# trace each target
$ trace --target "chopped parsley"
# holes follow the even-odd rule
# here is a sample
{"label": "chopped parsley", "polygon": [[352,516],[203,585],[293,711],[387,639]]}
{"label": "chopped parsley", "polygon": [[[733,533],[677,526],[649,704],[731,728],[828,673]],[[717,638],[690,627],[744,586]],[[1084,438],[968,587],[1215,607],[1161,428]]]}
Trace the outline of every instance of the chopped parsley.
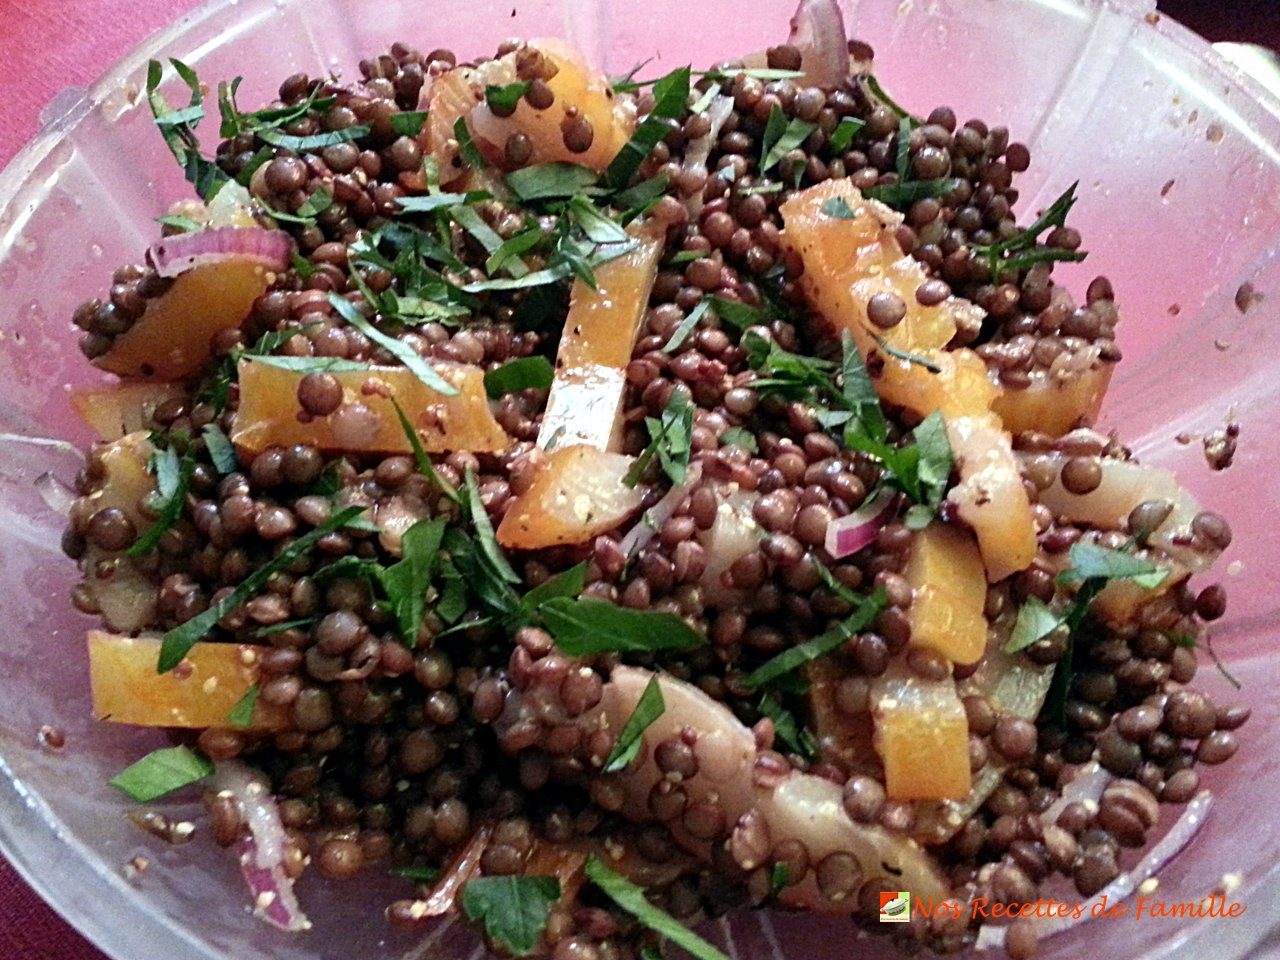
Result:
{"label": "chopped parsley", "polygon": [[554,381],[554,368],[546,356],[536,355],[514,359],[485,374],[484,379],[487,395],[492,399],[527,389],[548,389]]}
{"label": "chopped parsley", "polygon": [[643,734],[665,711],[665,703],[657,675],[650,679],[630,716],[624,725],[603,767],[602,773],[611,773],[623,770],[637,757],[643,744]]}
{"label": "chopped parsley", "polygon": [[633,916],[643,925],[688,951],[697,960],[730,960],[726,955],[694,933],[674,917],[650,903],[644,894],[644,890],[609,867],[596,855],[592,854],[584,867],[587,879],[623,910]]}
{"label": "chopped parsley", "polygon": [[687,395],[681,390],[673,390],[660,419],[646,416],[646,423],[652,440],[636,459],[623,480],[625,486],[634,487],[639,483],[652,460],[657,457],[664,472],[673,484],[678,485],[684,482],[691,456],[694,409]]}
{"label": "chopped parsley", "polygon": [[470,920],[482,922],[488,937],[496,944],[518,956],[526,956],[534,951],[547,924],[551,908],[561,897],[560,880],[549,876],[522,876],[488,876],[471,878],[463,885],[461,900],[463,909]]}
{"label": "chopped parsley", "polygon": [[624,189],[653,149],[671,131],[668,121],[680,116],[685,109],[690,92],[691,70],[687,65],[676,69],[653,84],[654,107],[610,164],[603,176],[604,183],[612,190]]}
{"label": "chopped parsley", "polygon": [[799,755],[809,761],[815,760],[818,755],[818,743],[812,732],[802,725],[791,711],[787,710],[777,698],[767,693],[762,696],[758,706],[761,715],[773,720],[776,741],[782,745],[787,752]]}
{"label": "chopped parsley", "polygon": [[196,783],[214,773],[214,765],[208,758],[184,746],[155,750],[134,763],[108,782],[137,802],[144,803],[152,801],[183,787]]}
{"label": "chopped parsley", "polygon": [[1064,226],[1068,215],[1076,202],[1077,180],[1061,196],[1028,227],[1011,237],[990,245],[973,247],[973,254],[986,260],[990,268],[993,283],[997,282],[1004,271],[1020,271],[1038,262],[1057,261],[1084,261],[1088,252],[1039,245],[1039,237],[1048,230]]}
{"label": "chopped parsley", "polygon": [[748,689],[754,690],[771,684],[808,663],[831,653],[869,626],[888,603],[884,588],[878,587],[873,593],[861,599],[859,605],[849,617],[822,635],[786,650],[771,659],[744,678],[743,685]]}
{"label": "chopped parsley", "polygon": [[186,178],[207,203],[230,179],[215,163],[202,155],[195,129],[205,114],[202,89],[195,71],[177,59],[171,59],[170,64],[190,90],[190,101],[186,107],[178,109],[171,108],[159,88],[163,75],[163,65],[157,60],[149,61],[145,89],[146,96],[156,124],[172,154],[184,171]]}
{"label": "chopped parsley", "polygon": [[676,614],[660,611],[627,609],[596,598],[581,598],[555,597],[541,604],[540,612],[545,625],[561,651],[571,656],[610,652],[627,653],[645,653],[688,650],[706,645],[708,639]]}
{"label": "chopped parsley", "polygon": [[787,119],[780,106],[774,104],[767,122],[762,141],[762,156],[758,173],[762,175],[781,162],[784,156],[801,145],[817,127],[816,123],[797,118]]}
{"label": "chopped parsley", "polygon": [[842,154],[848,149],[853,139],[865,126],[865,121],[851,117],[844,117],[840,121],[830,137],[828,144],[831,151],[836,154]]}
{"label": "chopped parsley", "polygon": [[191,476],[195,466],[195,458],[190,448],[180,457],[172,444],[163,449],[156,451],[148,461],[148,468],[156,476],[156,493],[160,504],[157,517],[152,526],[127,549],[127,555],[135,557],[143,555],[155,549],[163,535],[181,517],[185,503]]}
{"label": "chopped parsley", "polygon": [[228,722],[234,728],[244,729],[251,725],[253,716],[259,693],[258,684],[250,686],[241,699],[237,702],[228,715]]}

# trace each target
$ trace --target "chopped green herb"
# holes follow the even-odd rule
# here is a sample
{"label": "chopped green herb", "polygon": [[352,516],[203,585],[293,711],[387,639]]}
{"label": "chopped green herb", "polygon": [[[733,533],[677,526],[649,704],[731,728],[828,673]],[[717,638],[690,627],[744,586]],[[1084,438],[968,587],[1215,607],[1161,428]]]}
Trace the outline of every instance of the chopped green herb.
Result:
{"label": "chopped green herb", "polygon": [[758,708],[761,714],[773,720],[775,737],[787,752],[799,755],[811,761],[818,757],[818,743],[812,732],[800,724],[793,713],[785,708],[778,699],[769,694],[764,694],[759,703]]}
{"label": "chopped green herb", "polygon": [[865,126],[865,121],[851,117],[843,117],[829,138],[828,146],[833,154],[842,154],[847,150],[853,139]]}
{"label": "chopped green herb", "polygon": [[879,82],[873,75],[867,74],[862,79],[862,83],[872,96],[891,110],[897,117],[908,120],[914,125],[919,125],[920,121],[892,99]]}
{"label": "chopped green herb", "polygon": [[882,587],[877,587],[873,593],[861,599],[859,606],[848,618],[824,634],[789,649],[777,655],[747,676],[743,681],[745,688],[754,690],[770,684],[779,678],[815,660],[832,652],[870,625],[887,604],[887,597]]}
{"label": "chopped green herb", "polygon": [[692,310],[678,326],[667,342],[661,349],[663,353],[673,353],[687,340],[697,326],[702,317],[711,308],[711,303],[704,299]]}
{"label": "chopped green herb", "polygon": [[582,230],[585,236],[594,243],[603,244],[625,242],[628,238],[626,231],[617,223],[599,210],[585,197],[580,195],[572,198],[566,207],[566,211]]}
{"label": "chopped green herb", "polygon": [[397,399],[392,396],[391,401],[395,409],[402,428],[410,444],[418,471],[429,480],[450,499],[457,503],[461,502],[459,494],[455,487],[439,475],[424,449],[417,432]]}
{"label": "chopped green herb", "polygon": [[762,175],[780,162],[787,153],[798,148],[817,127],[816,123],[797,118],[787,119],[780,106],[775,103],[768,119],[762,140],[762,157],[758,173]]}
{"label": "chopped green herb", "polygon": [[633,488],[640,481],[653,458],[657,456],[664,471],[673,484],[679,485],[684,482],[692,450],[693,408],[686,394],[679,390],[673,390],[660,419],[645,418],[651,439],[649,444],[636,460],[624,478],[624,484]]}
{"label": "chopped green herb", "polygon": [[520,256],[532,250],[542,242],[543,236],[540,227],[534,224],[518,232],[501,244],[486,261],[485,269],[489,275],[493,275],[503,268],[509,261],[519,261],[523,272],[510,271],[512,276],[525,276],[528,272],[527,266],[519,260]]}
{"label": "chopped green herb", "polygon": [[726,446],[733,445],[741,447],[753,454],[758,453],[758,443],[756,437],[749,431],[741,427],[732,427],[723,431],[720,437],[721,444]]}
{"label": "chopped green herb", "polygon": [[665,193],[669,184],[667,176],[663,174],[658,174],[616,194],[613,198],[613,205],[626,212],[618,219],[624,225],[647,213],[652,207]]}
{"label": "chopped green herb", "polygon": [[469,204],[486,198],[490,195],[477,191],[464,194],[452,193],[439,193],[398,198],[397,203],[405,212],[420,213],[432,212],[436,210]]}
{"label": "chopped green herb", "polygon": [[877,339],[878,346],[888,354],[893,357],[919,366],[934,374],[941,373],[941,367],[936,363],[926,358],[900,349],[892,345],[885,338],[881,337]]}
{"label": "chopped green herb", "polygon": [[367,136],[372,128],[366,125],[354,125],[343,129],[304,136],[289,135],[273,129],[264,129],[257,131],[257,136],[265,142],[276,147],[300,152],[305,151],[318,150],[344,143],[352,142]]}
{"label": "chopped green herb", "polygon": [[678,68],[654,83],[652,92],[655,102],[652,110],[607,168],[603,176],[604,183],[612,190],[624,189],[653,149],[671,131],[667,121],[680,116],[685,109],[691,86],[691,69],[686,66]]}
{"label": "chopped green herb", "polygon": [[603,773],[614,773],[625,769],[638,755],[643,743],[643,734],[665,711],[665,703],[656,674],[650,679],[630,716],[624,725],[603,767]]}
{"label": "chopped green herb", "polygon": [[215,163],[201,155],[199,141],[194,130],[204,115],[202,90],[195,72],[179,60],[171,59],[170,64],[192,93],[187,107],[178,110],[172,109],[159,89],[163,74],[162,64],[156,60],[149,60],[145,91],[155,122],[171,152],[182,168],[187,179],[207,203],[230,179]]}
{"label": "chopped green herb", "polygon": [[274,209],[259,200],[265,210],[272,218],[285,222],[301,224],[309,224],[313,222],[316,216],[328,209],[333,204],[333,195],[323,186],[319,186],[299,207],[296,213],[290,213]]}
{"label": "chopped green herb", "polygon": [[718,82],[713,82],[707,88],[689,108],[690,114],[701,114],[709,107],[711,103],[720,92],[723,86]]}
{"label": "chopped green herb", "polygon": [[274,158],[276,152],[269,146],[263,146],[254,153],[236,176],[235,181],[246,188],[251,185],[253,177],[257,170]]}
{"label": "chopped green herb", "polygon": [[305,629],[311,627],[316,621],[316,617],[308,617],[283,622],[261,627],[255,630],[253,634],[254,638],[268,636],[294,629]]}
{"label": "chopped green herb", "polygon": [[458,389],[444,379],[432,366],[407,344],[376,329],[349,300],[331,292],[327,299],[345,320],[375,343],[388,351],[429,388],[445,396],[457,396]]}
{"label": "chopped green herb", "polygon": [[584,588],[588,562],[584,561],[553,577],[526,592],[520,603],[521,612],[527,616],[537,613],[543,604],[555,598],[577,598]]}
{"label": "chopped green herb", "polygon": [[781,192],[783,188],[783,183],[764,181],[750,186],[741,188],[736,192],[741,196],[748,196],[756,194],[769,194]]}
{"label": "chopped green herb", "polygon": [[1058,582],[1065,585],[1096,579],[1112,580],[1128,579],[1147,589],[1153,589],[1161,584],[1169,575],[1169,571],[1137,556],[1118,550],[1106,548],[1086,541],[1078,541],[1070,547],[1069,555],[1071,566],[1059,574]]}
{"label": "chopped green herb", "polygon": [[641,653],[687,650],[706,645],[707,639],[679,616],[666,612],[623,608],[595,598],[572,599],[559,596],[542,604],[541,611],[546,626],[555,639],[557,647],[570,656],[609,652],[626,652]]}
{"label": "chopped green herb", "polygon": [[474,471],[468,468],[465,475],[464,491],[465,495],[464,501],[482,553],[489,566],[501,579],[510,584],[517,584],[521,582],[520,576],[514,571],[497,541],[491,521],[483,503]]}
{"label": "chopped green herb", "polygon": [[597,855],[592,854],[586,863],[585,874],[590,881],[623,910],[636,918],[640,923],[686,950],[697,960],[730,960],[727,956],[697,935],[669,914],[655,906],[646,899],[643,889],[610,868]]}
{"label": "chopped green herb", "polygon": [[409,647],[416,647],[424,613],[424,601],[430,585],[445,526],[444,519],[421,519],[406,530],[402,539],[402,559],[388,567],[378,567],[379,579],[394,613],[402,640]]}
{"label": "chopped green herb", "polygon": [[460,117],[454,122],[454,134],[458,144],[460,158],[465,164],[473,169],[483,169],[487,167],[487,163],[474,142],[464,117]]}
{"label": "chopped green herb", "polygon": [[1087,256],[1086,252],[1054,247],[1037,247],[1040,235],[1053,228],[1065,226],[1066,219],[1077,200],[1076,193],[1079,181],[1071,184],[1063,194],[1028,227],[1011,237],[987,246],[977,246],[973,248],[974,255],[987,259],[994,283],[998,281],[1000,273],[1006,270],[1021,270],[1037,262],[1058,261],[1083,261]]}
{"label": "chopped green herb", "polygon": [[596,171],[581,165],[562,162],[555,162],[525,167],[514,171],[506,177],[507,184],[521,201],[560,199],[566,199],[591,192],[596,185],[598,178]]}
{"label": "chopped green herb", "polygon": [[259,687],[255,684],[250,686],[242,698],[237,702],[228,715],[228,722],[234,728],[246,728],[251,725],[254,711],[259,693]]}
{"label": "chopped green herb", "polygon": [[225,475],[238,469],[238,464],[234,448],[221,427],[215,423],[209,423],[204,427],[202,434],[206,448],[215,467],[219,473]]}
{"label": "chopped green herb", "polygon": [[297,357],[291,356],[246,354],[246,358],[253,362],[293,372],[306,373],[330,373],[367,371],[371,369],[370,364],[333,357]]}
{"label": "chopped green herb", "polygon": [[427,119],[427,111],[407,111],[392,114],[389,122],[394,132],[400,136],[415,138],[421,134]]}
{"label": "chopped green herb", "polygon": [[549,876],[522,876],[475,876],[462,887],[462,907],[470,920],[483,922],[486,933],[491,940],[518,956],[526,956],[534,951],[546,926],[551,908],[561,898],[560,880]]}
{"label": "chopped green herb", "polygon": [[681,251],[673,255],[668,261],[669,264],[678,265],[687,263],[706,258],[711,255],[709,250],[692,249]]}
{"label": "chopped green herb", "polygon": [[1036,596],[1028,596],[1020,608],[1009,639],[1003,648],[1003,652],[1010,654],[1017,653],[1046,638],[1065,623],[1065,617],[1054,611]]}
{"label": "chopped green herb", "polygon": [[945,494],[954,463],[953,453],[949,441],[943,416],[939,411],[934,411],[913,430],[912,435],[920,454],[917,469],[917,474],[923,504],[936,510]]}
{"label": "chopped green herb", "polygon": [[156,222],[164,226],[169,226],[184,232],[198,232],[204,230],[203,226],[190,218],[183,216],[168,215],[155,218]]}
{"label": "chopped green herb", "polygon": [[820,208],[822,213],[833,218],[849,220],[856,219],[857,215],[849,206],[846,200],[841,197],[831,197],[822,204]]}
{"label": "chopped green herb", "polygon": [[524,81],[497,86],[488,84],[485,88],[485,99],[496,116],[503,117],[510,116],[517,108],[520,101],[530,89],[532,82]]}
{"label": "chopped green herb", "polygon": [[765,315],[761,310],[741,302],[717,296],[710,296],[709,300],[716,315],[719,319],[742,331],[751,326],[765,322]]}
{"label": "chopped green herb", "polygon": [[542,355],[533,355],[509,361],[484,375],[484,379],[487,395],[491,398],[495,399],[508,394],[531,388],[546,389],[550,387],[554,379],[554,366]]}
{"label": "chopped green herb", "polygon": [[743,76],[764,81],[791,80],[802,79],[805,75],[803,71],[790,70],[778,68],[742,68],[738,69],[698,71],[700,76],[722,80],[732,80],[739,76]]}
{"label": "chopped green herb", "polygon": [[[499,278],[468,284],[460,289],[466,293],[479,293],[497,290],[525,289],[559,282],[575,275],[575,265],[563,256],[563,251],[558,251],[562,258],[552,266],[542,270],[535,271],[521,278]],[[596,246],[589,256],[580,259],[579,269],[595,267],[624,255],[634,249],[636,241],[628,240],[629,242]]]}
{"label": "chopped green herb", "polygon": [[154,455],[152,462],[157,480],[157,493],[161,501],[157,519],[147,531],[126,550],[127,555],[134,557],[144,555],[155,548],[164,534],[181,516],[185,504],[190,478],[195,466],[195,461],[190,449],[179,459],[175,449],[170,446]]}
{"label": "chopped green herb", "polygon": [[[482,245],[485,251],[492,256],[504,247],[504,240],[481,216],[476,209],[470,206],[460,205],[449,209],[451,217]],[[517,256],[508,252],[504,261],[511,276],[518,277],[526,275],[529,271],[528,266]]]}
{"label": "chopped green herb", "polygon": [[132,764],[109,782],[136,802],[143,803],[150,802],[178,789],[195,783],[213,774],[215,766],[209,759],[185,746],[156,750]]}
{"label": "chopped green herb", "polygon": [[197,616],[164,634],[158,661],[157,673],[166,673],[178,665],[196,642],[204,638],[221,619],[258,593],[275,573],[287,567],[311,550],[320,539],[341,528],[367,508],[359,506],[352,506],[339,511],[322,524],[296,540],[266,564],[248,576],[229,594],[211,605]]}
{"label": "chopped green herb", "polygon": [[952,178],[917,180],[874,186],[865,191],[866,196],[899,210],[903,210],[919,200],[942,197],[958,188],[963,181]]}
{"label": "chopped green herb", "polygon": [[789,876],[790,872],[787,862],[778,862],[773,865],[770,875],[770,892],[772,896],[777,897],[785,887],[789,885],[790,880]]}

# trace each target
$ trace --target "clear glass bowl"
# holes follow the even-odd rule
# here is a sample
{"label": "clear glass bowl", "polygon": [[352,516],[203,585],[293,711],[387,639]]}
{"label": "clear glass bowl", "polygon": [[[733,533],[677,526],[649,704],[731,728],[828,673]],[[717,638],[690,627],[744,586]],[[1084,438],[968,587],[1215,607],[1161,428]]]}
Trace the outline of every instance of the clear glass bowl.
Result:
{"label": "clear glass bowl", "polygon": [[[1203,502],[1229,515],[1237,534],[1221,571],[1231,590],[1231,613],[1216,630],[1216,647],[1245,686],[1237,697],[1207,664],[1203,681],[1216,694],[1254,707],[1238,759],[1207,777],[1218,798],[1209,822],[1192,847],[1161,874],[1158,896],[1175,901],[1197,899],[1228,873],[1241,874],[1245,917],[1232,921],[1095,923],[1043,946],[1044,957],[1238,957],[1267,933],[1280,887],[1280,817],[1275,816],[1280,744],[1265,733],[1280,721],[1280,660],[1267,654],[1277,629],[1280,552],[1271,541],[1280,493],[1280,449],[1268,438],[1280,405],[1280,104],[1219,59],[1201,39],[1155,14],[1151,0],[845,0],[850,32],[875,44],[881,77],[897,98],[920,109],[947,102],[961,114],[1004,123],[1033,149],[1034,167],[1021,180],[1023,211],[1036,211],[1078,178],[1082,195],[1072,219],[1088,239],[1089,262],[1059,271],[1078,291],[1098,272],[1112,277],[1126,315],[1120,338],[1126,355],[1107,405],[1104,426],[1119,428],[1145,459],[1175,468]],[[743,5],[737,0],[418,2],[375,0],[218,0],[146,43],[86,93],[61,98],[62,113],[0,176],[0,432],[86,441],[88,432],[67,409],[68,389],[100,378],[80,359],[69,319],[77,302],[102,290],[114,265],[137,258],[156,230],[152,218],[187,190],[138,97],[149,56],[180,56],[210,80],[246,74],[240,102],[268,100],[275,83],[293,71],[353,70],[359,59],[399,39],[478,55],[508,36],[565,33],[615,73],[652,57],[650,69],[741,54],[785,37],[792,0]],[[0,846],[50,902],[113,957],[191,960],[269,955],[280,959],[468,955],[475,943],[451,931],[427,946],[387,929],[380,918],[383,891],[303,881],[300,891],[317,928],[300,937],[280,934],[249,918],[235,862],[203,837],[187,847],[164,848],[124,820],[126,805],[105,781],[161,738],[92,721],[81,638],[89,622],[69,607],[74,567],[57,550],[61,523],[31,485],[46,470],[70,480],[77,457],[63,446],[0,442],[0,621],[7,625],[0,655]],[[851,939],[847,921],[786,917],[768,929],[752,917],[732,924],[735,950],[745,958],[883,956],[883,946]],[[1178,445],[1175,434],[1209,431],[1234,410],[1242,423],[1241,451],[1232,470],[1211,476],[1196,444]],[[64,728],[68,746],[56,754],[39,749],[35,731],[47,722]],[[1237,290],[1248,281],[1265,298],[1246,313],[1236,307]],[[122,866],[140,852],[152,866],[130,883]],[[175,812],[199,813],[194,798]]]}

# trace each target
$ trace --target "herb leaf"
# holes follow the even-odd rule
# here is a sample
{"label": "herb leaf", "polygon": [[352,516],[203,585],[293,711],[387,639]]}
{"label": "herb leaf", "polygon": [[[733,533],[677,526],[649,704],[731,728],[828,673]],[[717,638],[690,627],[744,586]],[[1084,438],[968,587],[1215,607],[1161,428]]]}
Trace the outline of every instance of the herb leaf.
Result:
{"label": "herb leaf", "polygon": [[391,400],[402,428],[410,444],[419,473],[425,476],[450,499],[457,503],[461,503],[458,491],[436,471],[433,463],[425,452],[418,434],[397,399],[393,396]]}
{"label": "herb leaf", "polygon": [[506,583],[515,584],[520,583],[521,579],[511,566],[497,541],[491,521],[482,501],[477,480],[474,471],[467,469],[464,488],[469,518],[477,536],[482,553],[492,570]]}
{"label": "herb leaf", "polygon": [[626,768],[638,754],[643,744],[643,735],[646,729],[665,712],[665,703],[656,674],[650,679],[630,716],[624,725],[603,767],[603,773],[617,772]]}
{"label": "herb leaf", "polygon": [[823,214],[837,219],[850,220],[856,219],[857,215],[850,207],[845,199],[841,197],[831,197],[821,205],[820,210]]}
{"label": "herb leaf", "polygon": [[554,369],[550,361],[544,356],[535,354],[510,361],[484,375],[484,381],[487,395],[491,398],[495,399],[508,394],[531,388],[546,389],[552,385],[554,378]]}
{"label": "herb leaf", "polygon": [[760,323],[764,322],[765,318],[763,311],[743,303],[716,296],[712,296],[708,298],[718,318],[741,331]]}
{"label": "herb leaf", "polygon": [[1065,623],[1065,618],[1053,610],[1035,596],[1028,596],[1020,608],[1009,639],[1003,648],[1003,652],[1007,654],[1017,653],[1048,636]]}
{"label": "herb leaf", "polygon": [[533,614],[549,601],[556,598],[577,598],[584,588],[588,562],[584,561],[553,577],[526,592],[520,603],[521,611],[527,615]]}
{"label": "herb leaf", "polygon": [[427,119],[427,111],[407,111],[392,114],[389,121],[394,132],[400,136],[415,138],[420,135]]}
{"label": "herb leaf", "polygon": [[250,726],[258,697],[259,689],[257,684],[252,684],[241,699],[236,703],[228,715],[228,722],[232,727],[242,729]]}
{"label": "herb leaf", "polygon": [[776,698],[769,694],[764,694],[759,704],[760,713],[773,721],[775,735],[778,741],[790,752],[801,756],[808,760],[814,760],[818,754],[818,743],[812,732],[799,723],[793,713],[785,708]]}
{"label": "herb leaf", "polygon": [[459,156],[465,164],[473,169],[485,169],[488,165],[483,156],[475,144],[464,117],[459,116],[454,125],[454,134],[459,146]]}
{"label": "herb leaf", "polygon": [[482,922],[490,939],[519,956],[526,956],[534,951],[546,926],[551,907],[561,896],[560,880],[549,876],[489,876],[472,878],[462,888],[462,906],[469,919]]}
{"label": "herb leaf", "polygon": [[800,146],[817,127],[816,123],[795,118],[788,121],[780,106],[775,104],[772,109],[765,128],[762,144],[762,157],[758,173],[762,175],[780,162],[786,154]]}
{"label": "herb leaf", "polygon": [[954,460],[942,413],[935,411],[916,427],[913,432],[916,447],[920,454],[917,466],[917,475],[924,504],[934,509],[938,508],[949,482]]}
{"label": "herb leaf", "polygon": [[590,190],[596,185],[598,177],[595,171],[581,165],[563,162],[554,162],[525,167],[514,171],[506,177],[507,184],[521,201],[559,199],[568,199]]}
{"label": "herb leaf", "polygon": [[222,428],[217,423],[209,423],[204,427],[202,434],[207,450],[214,465],[220,474],[227,474],[239,469],[234,448]]}
{"label": "herb leaf", "polygon": [[643,889],[610,868],[597,855],[593,854],[588,859],[585,868],[587,878],[622,909],[636,918],[640,923],[686,950],[698,960],[729,960],[726,955],[694,933],[669,914],[655,906],[646,899]]}
{"label": "herb leaf", "polygon": [[678,68],[654,83],[652,92],[656,102],[653,109],[606,169],[603,180],[610,189],[617,190],[625,187],[656,145],[666,136],[670,129],[665,121],[679,116],[684,110],[690,93],[691,69],[687,66]]}
{"label": "herb leaf", "polygon": [[336,145],[355,141],[368,135],[372,129],[366,125],[354,125],[344,129],[304,136],[289,135],[274,129],[260,129],[256,135],[265,142],[275,147],[297,151],[317,150]]}
{"label": "herb leaf", "polygon": [[895,209],[901,210],[920,200],[945,196],[960,186],[962,181],[952,178],[925,180],[912,180],[874,186],[867,189],[864,194]]}
{"label": "herb leaf", "polygon": [[1137,556],[1117,550],[1107,548],[1085,541],[1078,541],[1070,547],[1069,556],[1072,565],[1058,576],[1059,583],[1067,585],[1092,579],[1128,579],[1147,589],[1152,589],[1158,586],[1168,577],[1169,571]]}
{"label": "herb leaf", "polygon": [[495,114],[500,117],[510,116],[517,108],[521,99],[530,90],[531,82],[524,81],[501,85],[487,85],[484,92],[486,101]]}
{"label": "herb leaf", "polygon": [[865,125],[865,121],[851,117],[843,117],[831,135],[828,144],[830,150],[835,154],[842,154],[847,150],[854,137]]}
{"label": "herb leaf", "polygon": [[758,452],[758,443],[755,436],[749,431],[741,427],[732,427],[723,431],[720,436],[721,446],[733,445],[740,446],[754,454]]}
{"label": "herb leaf", "polygon": [[573,599],[561,597],[544,602],[540,608],[544,623],[555,639],[557,647],[572,656],[606,652],[631,652],[638,653],[687,650],[706,645],[707,639],[679,616],[666,612],[622,608],[603,600],[592,598]]}
{"label": "herb leaf", "polygon": [[215,766],[208,758],[184,746],[156,750],[140,759],[109,781],[110,785],[122,791],[136,802],[143,803],[149,802],[180,788],[193,784],[213,774]]}
{"label": "herb leaf", "polygon": [[623,479],[625,486],[634,487],[639,482],[656,454],[664,471],[673,484],[678,485],[684,482],[692,450],[693,407],[683,391],[675,390],[671,395],[660,419],[645,418],[651,437],[650,443],[638,457]]}
{"label": "herb leaf", "polygon": [[678,326],[664,346],[660,349],[665,353],[672,353],[680,347],[692,333],[703,316],[711,307],[711,303],[704,299],[692,310]]}
{"label": "herb leaf", "polygon": [[758,689],[797,669],[807,663],[829,654],[870,625],[887,604],[887,597],[882,587],[878,587],[872,594],[862,599],[857,609],[845,620],[820,636],[791,648],[775,656],[745,678],[742,684],[749,689]]}
{"label": "herb leaf", "polygon": [[345,320],[374,342],[389,352],[431,389],[445,396],[457,396],[458,390],[444,379],[435,369],[407,344],[376,329],[349,300],[331,292],[328,296],[329,301]]}
{"label": "herb leaf", "polygon": [[170,63],[191,92],[191,100],[187,107],[177,110],[172,109],[159,89],[163,74],[163,65],[157,60],[149,60],[145,91],[155,122],[172,154],[182,168],[187,179],[207,203],[230,179],[214,162],[202,156],[198,139],[193,130],[204,116],[203,97],[198,78],[193,70],[178,60],[171,58]]}
{"label": "herb leaf", "polygon": [[266,564],[248,576],[229,594],[209,607],[202,613],[164,634],[157,666],[157,673],[166,673],[178,665],[196,642],[202,639],[222,618],[259,592],[275,572],[287,567],[314,547],[317,542],[328,534],[340,529],[367,508],[352,505],[332,515],[327,521],[296,540]]}
{"label": "herb leaf", "polygon": [[157,492],[164,502],[155,521],[147,531],[127,549],[126,554],[132,557],[144,555],[155,548],[164,534],[182,515],[190,479],[196,463],[190,449],[179,460],[176,451],[171,446],[156,454],[154,462],[157,481]]}
{"label": "herb leaf", "polygon": [[378,578],[394,613],[402,640],[409,648],[416,647],[424,615],[424,603],[434,570],[435,562],[444,533],[445,523],[442,519],[421,519],[404,532],[402,540],[402,559],[387,568],[377,567]]}

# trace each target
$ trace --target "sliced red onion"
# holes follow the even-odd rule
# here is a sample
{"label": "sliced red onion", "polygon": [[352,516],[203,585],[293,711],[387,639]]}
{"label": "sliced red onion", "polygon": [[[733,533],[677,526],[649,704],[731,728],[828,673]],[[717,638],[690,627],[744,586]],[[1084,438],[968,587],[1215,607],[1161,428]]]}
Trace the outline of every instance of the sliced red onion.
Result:
{"label": "sliced red onion", "polygon": [[858,552],[873,542],[878,532],[892,517],[894,511],[895,491],[883,488],[854,512],[833,521],[827,526],[825,549],[833,559],[840,559]]}
{"label": "sliced red onion", "polygon": [[[1093,908],[1103,902],[1114,904],[1126,899],[1145,881],[1155,875],[1175,856],[1185,848],[1203,826],[1212,804],[1212,794],[1205,789],[1195,796],[1188,804],[1180,817],[1162,839],[1149,850],[1133,869],[1121,874],[1091,899],[1085,902],[1078,916],[1058,917],[1048,917],[1030,921],[1041,938],[1064,932],[1093,919]],[[979,949],[993,949],[1003,946],[1007,927],[985,924],[979,928],[975,946]]]}
{"label": "sliced red onion", "polygon": [[50,509],[64,517],[68,516],[75,497],[74,492],[48,471],[38,476],[34,482],[34,486],[44,502]]}
{"label": "sliced red onion", "polygon": [[689,469],[683,484],[673,487],[652,507],[645,511],[624,537],[620,544],[623,553],[629,557],[633,556],[649,542],[665,521],[672,516],[682,500],[689,494],[701,478],[701,464],[694,464]]}
{"label": "sliced red onion", "polygon": [[253,913],[282,930],[291,932],[309,929],[312,925],[301,909],[293,892],[293,881],[284,870],[285,832],[274,798],[263,776],[235,760],[218,764],[212,784],[216,793],[229,795],[237,801],[243,819],[249,827],[250,835],[242,844],[239,858],[242,871],[253,898]]}
{"label": "sliced red onion", "polygon": [[284,270],[289,264],[293,248],[291,238],[283,231],[258,228],[225,227],[174,235],[155,242],[147,252],[147,258],[160,276],[168,278],[175,277],[195,267],[232,259],[244,259],[259,263],[269,270]]}
{"label": "sliced red onion", "polygon": [[1043,824],[1049,825],[1056,824],[1057,819],[1065,807],[1074,802],[1097,803],[1106,787],[1114,778],[1112,774],[1096,762],[1092,761],[1079,768],[1074,777],[1063,786],[1061,796],[1039,816]]}
{"label": "sliced red onion", "polygon": [[848,42],[842,15],[836,0],[801,0],[791,22],[790,44],[800,50],[806,83],[833,88],[847,79],[850,72]]}

